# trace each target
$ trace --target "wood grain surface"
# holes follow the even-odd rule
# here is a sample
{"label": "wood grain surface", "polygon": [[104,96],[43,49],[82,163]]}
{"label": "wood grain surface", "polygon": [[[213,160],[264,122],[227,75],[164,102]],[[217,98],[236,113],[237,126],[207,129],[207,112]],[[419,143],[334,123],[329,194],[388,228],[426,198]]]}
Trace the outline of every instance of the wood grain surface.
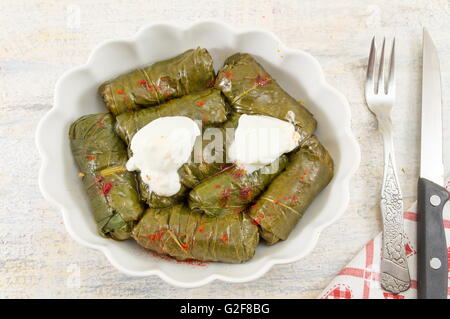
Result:
{"label": "wood grain surface", "polygon": [[[353,0],[327,1],[310,0],[304,1],[267,0],[187,1],[112,1],[2,0],[0,6],[0,298],[54,297],[71,298],[252,298],[314,298],[368,240],[380,231],[379,193],[382,179],[382,146],[375,119],[364,104],[363,83],[371,36],[397,38],[398,102],[393,111],[397,164],[406,207],[415,201],[419,162],[421,61],[422,26],[427,26],[439,50],[444,91],[444,124],[446,141],[450,140],[450,71],[450,6],[447,0],[390,0],[368,1]],[[351,202],[344,216],[322,233],[318,245],[310,255],[296,263],[276,266],[259,280],[241,284],[217,282],[195,289],[181,289],[170,286],[157,277],[131,278],[113,268],[102,253],[80,246],[66,232],[59,211],[46,202],[40,194],[37,177],[40,161],[34,140],[35,130],[39,119],[51,108],[55,82],[65,71],[86,61],[91,50],[101,41],[121,37],[131,37],[142,25],[155,21],[171,21],[189,23],[206,18],[216,18],[237,27],[258,27],[273,31],[288,47],[305,50],[315,56],[323,67],[327,80],[347,96],[352,110],[352,128],[360,143],[362,154],[361,166],[352,181]],[[445,163],[449,164],[450,146],[448,142],[444,146]]]}

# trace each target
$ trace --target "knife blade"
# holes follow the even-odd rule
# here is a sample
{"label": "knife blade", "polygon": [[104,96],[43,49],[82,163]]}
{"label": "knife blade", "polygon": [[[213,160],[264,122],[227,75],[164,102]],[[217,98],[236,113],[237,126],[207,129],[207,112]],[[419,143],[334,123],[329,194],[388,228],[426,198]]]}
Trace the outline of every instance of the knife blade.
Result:
{"label": "knife blade", "polygon": [[422,299],[446,299],[448,292],[448,265],[447,248],[443,220],[443,208],[449,197],[447,190],[442,186],[444,181],[443,176],[444,169],[442,158],[442,98],[440,68],[437,50],[428,32],[424,27],[423,34],[423,64],[422,97],[421,142],[420,176],[418,183],[418,265],[418,297]]}

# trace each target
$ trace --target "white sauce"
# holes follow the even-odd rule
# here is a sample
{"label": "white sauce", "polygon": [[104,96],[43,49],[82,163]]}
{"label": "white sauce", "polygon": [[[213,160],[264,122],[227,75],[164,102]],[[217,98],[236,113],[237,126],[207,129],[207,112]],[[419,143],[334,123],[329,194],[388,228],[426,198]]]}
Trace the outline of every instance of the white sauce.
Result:
{"label": "white sauce", "polygon": [[273,162],[283,154],[292,151],[299,143],[300,136],[295,130],[294,125],[288,122],[271,117],[258,115],[244,115],[240,117],[237,128],[235,132],[235,138],[229,149],[230,155],[230,159],[249,174],[258,169]]}
{"label": "white sauce", "polygon": [[192,119],[182,116],[175,116],[173,117],[161,117],[151,122],[139,130],[132,138],[130,147],[133,155],[128,161],[126,165],[127,170],[132,171],[139,170],[143,181],[149,186],[149,190],[161,196],[170,196],[175,194],[179,191],[181,186],[179,176],[177,170],[185,163],[189,160],[196,139],[201,133],[199,127]]}

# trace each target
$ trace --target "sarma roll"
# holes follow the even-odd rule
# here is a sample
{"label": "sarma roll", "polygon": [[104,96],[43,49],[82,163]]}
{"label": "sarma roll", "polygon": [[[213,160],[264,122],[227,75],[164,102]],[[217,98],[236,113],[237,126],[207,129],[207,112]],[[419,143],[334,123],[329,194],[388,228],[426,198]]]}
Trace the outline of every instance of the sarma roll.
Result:
{"label": "sarma roll", "polygon": [[209,89],[199,92],[184,96],[178,99],[174,99],[164,104],[134,112],[125,113],[116,117],[116,133],[129,145],[133,136],[143,127],[157,118],[169,116],[185,116],[194,120],[202,121],[204,126],[218,125],[226,121],[229,108],[223,98],[220,91],[215,89]]}
{"label": "sarma roll", "polygon": [[233,166],[197,185],[189,194],[189,207],[192,209],[198,209],[211,216],[225,216],[234,213],[238,213],[246,208],[249,203],[261,193],[263,192],[266,187],[285,167],[287,163],[287,157],[283,154],[278,160],[260,169],[248,174],[243,169]]}
{"label": "sarma roll", "polygon": [[[206,137],[207,131],[204,132],[202,144],[202,159],[194,158],[195,154],[191,157],[194,159],[190,162],[183,165],[179,171],[182,183],[189,188],[193,188],[205,179],[219,172],[229,166],[231,166],[227,160],[227,150],[233,139],[234,130],[238,125],[240,114],[233,111],[229,116],[228,120],[219,127],[217,133],[221,134],[221,141],[219,141],[220,146],[214,150],[218,154],[214,154],[211,158],[205,157],[207,152],[206,148],[208,147],[212,141],[212,135],[209,139]],[[214,139],[218,138],[216,135]],[[207,129],[213,129],[212,127]]]}
{"label": "sarma roll", "polygon": [[148,185],[144,182],[138,173],[137,176],[141,200],[146,202],[150,208],[161,208],[170,207],[174,205],[183,201],[187,196],[189,189],[182,184],[180,190],[175,194],[171,196],[165,196],[159,195],[154,192],[150,192]]}
{"label": "sarma roll", "polygon": [[134,173],[128,172],[124,167],[127,160],[127,149],[123,142],[114,132],[114,117],[110,114],[94,114],[81,117],[70,126],[69,134],[73,156],[79,168],[83,183],[88,195],[99,232],[103,237],[110,237],[117,240],[129,239],[132,228],[143,212],[143,207],[140,203]]}
{"label": "sarma roll", "polygon": [[142,246],[161,254],[167,254],[179,260],[193,259],[203,261],[217,261],[231,263],[242,263],[252,258],[259,240],[258,230],[249,217],[244,214],[234,214],[221,218],[211,217],[201,213],[193,211],[181,204],[180,204],[169,208],[159,209],[148,209],[133,231],[133,238]]}
{"label": "sarma roll", "polygon": [[211,57],[206,49],[198,48],[189,50],[173,58],[155,63],[149,66],[136,69],[128,73],[119,76],[102,84],[99,89],[99,93],[102,97],[108,110],[115,115],[140,109],[151,105],[160,104],[167,100],[205,89],[214,81],[214,75],[213,62]]}
{"label": "sarma roll", "polygon": [[237,53],[228,58],[222,68],[219,72],[214,86],[222,91],[237,112],[248,114],[256,114],[269,116],[288,121],[295,124],[302,140],[312,135],[315,130],[317,123],[313,116],[303,105],[298,102],[285,91],[280,86],[251,55],[243,53]]}
{"label": "sarma roll", "polygon": [[[180,191],[176,194],[172,196],[160,196],[154,193],[149,192],[147,184],[144,183],[139,175],[137,176],[140,191],[141,199],[147,203],[151,208],[163,208],[172,206],[183,201],[187,196],[189,189],[193,188],[203,180],[223,170],[231,164],[226,164],[226,154],[227,144],[231,143],[232,137],[231,135],[233,131],[228,131],[228,129],[233,129],[237,127],[240,114],[233,112],[225,123],[218,128],[218,133],[222,135],[222,139],[219,141],[220,147],[213,149],[218,154],[214,154],[214,158],[205,158],[206,149],[212,141],[204,136],[202,144],[201,158],[197,158],[194,150],[190,161],[182,165],[178,171],[182,185]],[[219,137],[214,136],[214,139]]]}
{"label": "sarma roll", "polygon": [[330,181],[333,175],[333,161],[326,149],[320,143],[316,137],[314,136],[305,141],[299,150],[289,155],[289,162],[284,172],[274,179],[267,189],[249,210],[249,215],[260,228],[260,236],[269,244],[273,244],[280,240],[286,240],[288,236],[303,215],[308,207],[316,197],[327,185]]}

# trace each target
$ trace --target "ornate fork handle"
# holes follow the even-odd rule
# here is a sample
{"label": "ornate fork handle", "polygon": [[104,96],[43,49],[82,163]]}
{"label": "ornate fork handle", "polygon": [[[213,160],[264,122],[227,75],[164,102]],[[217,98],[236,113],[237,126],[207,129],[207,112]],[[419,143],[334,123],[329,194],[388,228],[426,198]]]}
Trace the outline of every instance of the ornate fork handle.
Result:
{"label": "ornate fork handle", "polygon": [[381,193],[381,207],[383,222],[383,232],[382,255],[380,270],[381,274],[381,286],[386,290],[397,293],[407,290],[410,285],[410,278],[403,240],[403,201],[395,166],[395,161],[391,131],[390,119],[384,123],[380,123],[380,130],[383,136],[384,142],[384,158],[385,158],[383,183]]}

